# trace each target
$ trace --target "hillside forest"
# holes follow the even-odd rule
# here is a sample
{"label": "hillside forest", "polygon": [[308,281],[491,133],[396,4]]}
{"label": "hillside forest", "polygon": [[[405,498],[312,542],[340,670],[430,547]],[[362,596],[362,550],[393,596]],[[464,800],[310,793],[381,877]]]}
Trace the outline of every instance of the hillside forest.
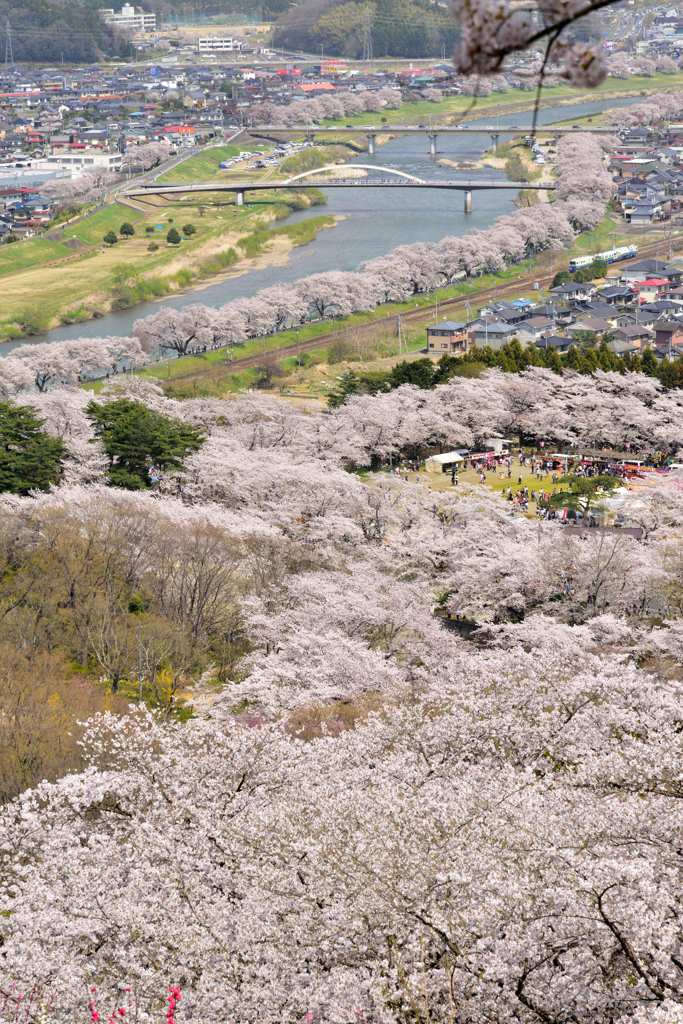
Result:
{"label": "hillside forest", "polygon": [[459,37],[459,29],[446,9],[422,0],[400,0],[395,5],[386,0],[374,0],[368,4],[335,0],[307,0],[291,9],[280,18],[274,27],[273,46],[303,50],[307,52],[320,52],[321,45],[326,54],[351,58],[362,58],[366,10],[369,14],[374,57],[424,58],[450,55]]}

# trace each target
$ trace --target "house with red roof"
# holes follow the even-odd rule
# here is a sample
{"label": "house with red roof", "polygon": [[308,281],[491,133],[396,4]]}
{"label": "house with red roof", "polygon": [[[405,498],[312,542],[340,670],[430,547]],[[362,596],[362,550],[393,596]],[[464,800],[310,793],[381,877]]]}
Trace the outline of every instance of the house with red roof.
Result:
{"label": "house with red roof", "polygon": [[640,282],[634,282],[631,287],[636,294],[636,301],[640,304],[653,302],[667,293],[670,284],[670,280],[659,278],[653,278]]}

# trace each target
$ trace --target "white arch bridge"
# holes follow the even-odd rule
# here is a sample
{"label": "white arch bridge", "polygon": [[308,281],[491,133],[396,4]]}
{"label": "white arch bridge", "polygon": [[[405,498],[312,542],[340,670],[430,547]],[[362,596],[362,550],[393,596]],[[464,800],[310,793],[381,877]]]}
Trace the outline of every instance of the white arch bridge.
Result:
{"label": "white arch bridge", "polygon": [[[393,168],[374,165],[353,164],[354,168],[387,174],[394,177],[332,178],[312,181],[314,185],[322,184],[326,188],[353,188],[436,189],[450,191],[464,192],[464,212],[469,213],[472,209],[472,192],[487,190],[554,190],[555,183],[495,181],[481,179],[469,180],[424,180]],[[144,202],[149,196],[183,197],[200,193],[234,192],[236,205],[243,206],[246,193],[263,191],[284,190],[307,186],[302,180],[329,170],[339,171],[339,165],[331,165],[306,171],[283,182],[269,181],[229,182],[225,181],[203,182],[192,184],[151,182],[123,190],[119,196]]]}

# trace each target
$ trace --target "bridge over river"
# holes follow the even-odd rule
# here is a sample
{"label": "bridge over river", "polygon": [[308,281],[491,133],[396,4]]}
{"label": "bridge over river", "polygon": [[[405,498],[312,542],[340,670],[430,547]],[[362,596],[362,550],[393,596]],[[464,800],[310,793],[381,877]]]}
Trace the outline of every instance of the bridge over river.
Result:
{"label": "bridge over river", "polygon": [[[458,135],[462,134],[487,135],[492,139],[492,150],[496,152],[500,135],[505,135],[526,133],[532,134],[532,128],[515,125],[492,125],[471,127],[467,125],[405,125],[388,123],[379,127],[375,125],[354,126],[348,125],[305,125],[286,127],[274,125],[266,125],[247,127],[243,129],[247,134],[257,137],[299,137],[303,134],[309,142],[313,142],[316,135],[320,136],[330,131],[341,133],[349,131],[368,137],[368,155],[375,155],[376,138],[378,134],[403,135],[428,135],[430,144],[430,155],[435,156],[438,135]],[[599,135],[614,135],[618,129],[608,127],[550,126],[536,125],[533,135],[549,135],[556,139],[564,135],[589,133]]]}
{"label": "bridge over river", "polygon": [[[354,164],[354,168],[389,174],[394,178],[347,178],[315,179],[314,184],[324,184],[325,189],[334,188],[351,188],[432,189],[464,192],[464,211],[469,214],[472,210],[472,192],[487,190],[554,190],[555,183],[521,182],[476,179],[472,180],[424,180],[392,168],[374,165]],[[337,164],[304,172],[284,182],[263,181],[241,182],[218,181],[189,184],[152,182],[123,190],[119,197],[143,201],[150,196],[181,197],[193,194],[230,192],[234,193],[236,206],[243,206],[247,192],[290,190],[294,187],[305,187],[304,179],[325,171],[340,170]]]}

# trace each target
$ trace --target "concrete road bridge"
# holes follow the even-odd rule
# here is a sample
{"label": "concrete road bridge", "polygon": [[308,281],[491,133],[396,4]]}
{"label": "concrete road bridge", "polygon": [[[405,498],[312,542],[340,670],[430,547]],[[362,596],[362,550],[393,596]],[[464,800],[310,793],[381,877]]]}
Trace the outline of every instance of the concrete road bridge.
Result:
{"label": "concrete road bridge", "polygon": [[[317,185],[322,184],[326,188],[365,188],[435,189],[464,192],[464,213],[472,212],[472,192],[487,190],[554,190],[555,184],[551,183],[474,180],[424,180],[392,168],[373,165],[353,164],[354,168],[389,174],[394,178],[335,178],[312,182]],[[120,197],[145,201],[145,197],[162,196],[170,198],[207,193],[233,192],[237,206],[244,206],[246,193],[263,191],[284,190],[306,186],[304,179],[328,170],[340,171],[339,164],[310,170],[282,182],[265,181],[235,182],[220,181],[189,184],[175,183],[162,184],[154,182],[127,188],[120,193]]]}
{"label": "concrete road bridge", "polygon": [[[492,139],[492,150],[496,152],[500,135],[531,133],[531,128],[517,125],[505,126],[492,125],[480,127],[445,125],[416,126],[395,124],[387,124],[383,126],[329,126],[303,125],[284,128],[279,126],[259,126],[243,129],[249,134],[256,137],[261,136],[297,137],[304,135],[309,142],[315,141],[315,137],[331,131],[338,132],[352,131],[367,137],[369,155],[374,155],[377,134],[428,135],[430,143],[430,155],[435,156],[438,135],[476,134],[487,135]],[[534,136],[549,135],[556,139],[563,135],[587,133],[595,134],[614,135],[616,129],[604,127],[587,128],[572,126],[553,127],[549,126],[537,126]]]}

